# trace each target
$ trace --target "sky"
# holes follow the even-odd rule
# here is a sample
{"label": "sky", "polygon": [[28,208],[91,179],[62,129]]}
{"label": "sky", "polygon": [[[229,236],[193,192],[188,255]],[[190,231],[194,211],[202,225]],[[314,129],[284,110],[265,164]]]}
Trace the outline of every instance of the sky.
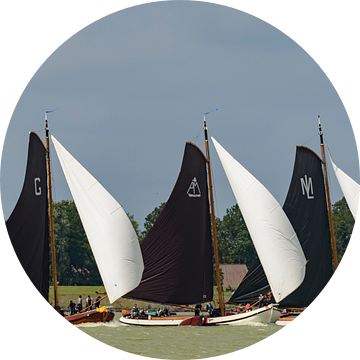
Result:
{"label": "sky", "polygon": [[[181,164],[185,141],[192,141],[204,150],[203,113],[218,109],[207,117],[209,133],[246,168],[265,185],[282,206],[285,199],[292,173],[296,145],[305,145],[320,154],[317,117],[321,116],[325,140],[337,165],[359,183],[359,163],[354,136],[348,114],[354,126],[354,92],[349,95],[344,90],[349,84],[353,86],[358,75],[354,67],[356,58],[351,50],[355,41],[351,19],[355,22],[348,9],[349,2],[345,1],[342,9],[318,7],[312,4],[312,11],[305,11],[311,2],[304,1],[300,7],[286,7],[282,1],[276,1],[273,9],[261,1],[254,2],[263,7],[249,7],[248,13],[215,4],[177,1],[146,4],[115,12],[122,7],[110,1],[112,7],[84,9],[84,1],[71,2],[72,11],[49,7],[40,1],[34,9],[24,3],[21,13],[12,8],[12,20],[21,29],[20,36],[10,24],[9,60],[4,60],[3,71],[23,79],[13,91],[11,79],[2,90],[2,97],[8,105],[4,117],[9,123],[3,130],[4,135],[0,179],[2,208],[5,220],[9,217],[21,191],[26,163],[29,131],[36,131],[44,141],[44,114],[46,110],[59,109],[48,115],[50,131],[62,144],[114,197],[143,227],[144,217],[168,198],[176,181]],[[235,201],[214,149],[210,143],[217,216],[222,217]],[[54,151],[52,151],[52,171],[55,202],[71,198]],[[330,168],[332,202],[339,200],[342,195]],[[34,29],[37,42],[25,35],[27,28]],[[10,41],[20,45],[22,50],[13,53]],[[245,1],[235,7],[246,10]],[[344,93],[348,103],[345,109],[342,99]],[[29,63],[27,73],[23,69],[23,62]],[[35,50],[41,54],[33,60]],[[330,66],[327,59],[335,55]],[[301,37],[308,32],[307,42]],[[56,27],[60,29],[60,35],[55,34]],[[308,54],[315,54],[316,61]],[[41,9],[42,15],[34,14]]]}

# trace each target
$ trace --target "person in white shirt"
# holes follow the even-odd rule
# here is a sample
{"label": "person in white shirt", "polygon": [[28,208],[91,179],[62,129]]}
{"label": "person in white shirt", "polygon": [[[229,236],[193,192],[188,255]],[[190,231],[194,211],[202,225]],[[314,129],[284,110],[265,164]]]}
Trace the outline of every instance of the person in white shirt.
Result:
{"label": "person in white shirt", "polygon": [[81,312],[82,310],[82,297],[83,296],[79,295],[78,302],[78,311]]}

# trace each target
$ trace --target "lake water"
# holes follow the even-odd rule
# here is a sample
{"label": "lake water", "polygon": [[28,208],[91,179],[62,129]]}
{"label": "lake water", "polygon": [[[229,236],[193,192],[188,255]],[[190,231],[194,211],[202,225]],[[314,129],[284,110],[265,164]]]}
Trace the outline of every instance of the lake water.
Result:
{"label": "lake water", "polygon": [[115,313],[115,317],[113,321],[109,323],[80,324],[76,326],[87,334],[108,345],[133,354],[149,357],[163,359],[197,359],[211,357],[225,354],[242,349],[258,342],[273,334],[284,327],[273,324],[267,325],[258,324],[254,325],[198,327],[186,326],[154,327],[128,326],[121,324],[118,320],[121,313]]}

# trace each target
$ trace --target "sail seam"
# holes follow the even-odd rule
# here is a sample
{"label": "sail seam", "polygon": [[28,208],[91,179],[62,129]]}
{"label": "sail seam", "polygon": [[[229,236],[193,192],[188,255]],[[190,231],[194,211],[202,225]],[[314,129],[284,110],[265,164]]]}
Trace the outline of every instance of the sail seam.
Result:
{"label": "sail seam", "polygon": [[87,190],[88,191],[94,186],[98,183],[100,182],[96,181],[95,183],[90,186]]}
{"label": "sail seam", "polygon": [[119,207],[115,209],[115,210],[110,213],[112,214],[114,213],[123,207],[120,205],[119,206]]}
{"label": "sail seam", "polygon": [[280,206],[278,202],[277,204],[272,210],[271,209],[269,213],[272,213],[274,211]]}

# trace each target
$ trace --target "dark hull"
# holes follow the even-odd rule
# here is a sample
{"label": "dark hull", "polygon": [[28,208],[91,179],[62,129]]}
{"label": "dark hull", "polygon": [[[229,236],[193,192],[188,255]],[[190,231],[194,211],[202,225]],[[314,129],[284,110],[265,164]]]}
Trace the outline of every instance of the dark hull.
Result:
{"label": "dark hull", "polygon": [[66,316],[65,319],[67,319],[70,323],[75,324],[87,323],[96,322],[108,322],[114,319],[114,313],[109,311],[104,312],[100,312],[96,310],[92,310],[87,312],[79,313],[74,315]]}

